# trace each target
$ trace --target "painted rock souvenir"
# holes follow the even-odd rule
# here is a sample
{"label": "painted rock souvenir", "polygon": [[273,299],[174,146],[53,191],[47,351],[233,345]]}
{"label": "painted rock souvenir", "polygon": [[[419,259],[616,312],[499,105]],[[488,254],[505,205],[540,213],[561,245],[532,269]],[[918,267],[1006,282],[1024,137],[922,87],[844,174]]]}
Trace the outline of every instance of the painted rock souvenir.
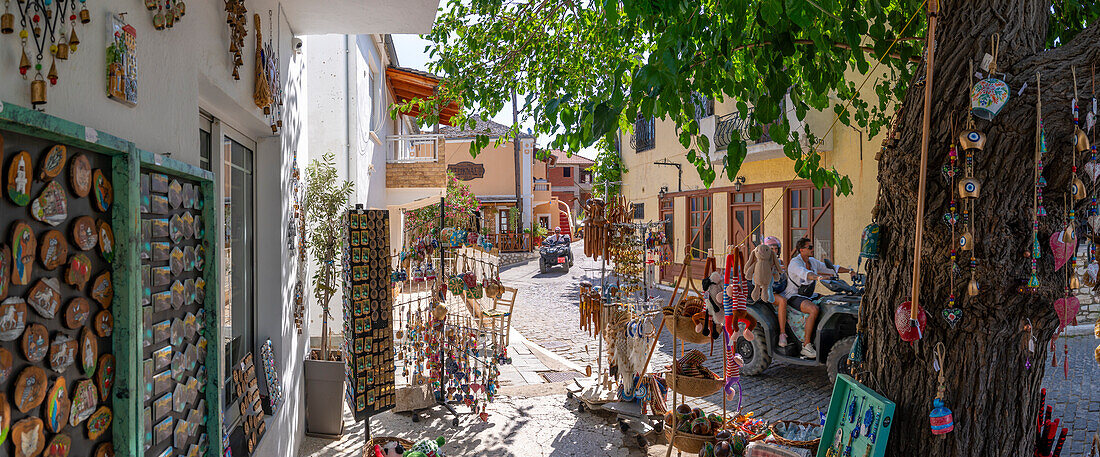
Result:
{"label": "painted rock souvenir", "polygon": [[99,362],[96,374],[96,382],[100,395],[100,400],[106,402],[109,397],[114,381],[114,356],[110,354],[105,354],[99,357]]}
{"label": "painted rock souvenir", "polygon": [[[10,351],[0,347],[0,384],[5,383],[11,375],[13,367],[13,357]],[[0,401],[0,403],[6,404],[6,401]],[[3,439],[0,439],[0,444],[2,444]]]}
{"label": "painted rock souvenir", "polygon": [[33,365],[25,368],[20,374],[16,380],[13,400],[15,406],[21,413],[26,413],[41,404],[46,395],[47,383],[46,372],[41,368]]}
{"label": "painted rock souvenir", "polygon": [[80,357],[81,368],[86,377],[92,377],[96,369],[98,349],[98,342],[94,334],[88,328],[85,328],[81,331],[80,342],[81,340]]}
{"label": "painted rock souvenir", "polygon": [[103,257],[108,263],[112,263],[114,259],[114,241],[113,232],[110,224],[104,221],[100,220],[97,225],[97,230],[99,241],[100,252]]}
{"label": "painted rock souvenir", "polygon": [[29,153],[25,151],[21,151],[15,155],[12,159],[8,169],[7,184],[7,193],[12,202],[19,206],[27,206],[30,202],[31,181],[33,176],[33,167]]}
{"label": "painted rock souvenir", "polygon": [[23,334],[26,323],[27,308],[26,303],[22,298],[16,297],[11,297],[0,303],[0,341],[13,341],[19,338]]}
{"label": "painted rock souvenir", "polygon": [[59,433],[68,425],[68,421],[71,410],[71,402],[68,397],[67,385],[64,377],[58,377],[48,392],[46,400],[46,425],[51,432],[55,433]]}
{"label": "painted rock souvenir", "polygon": [[0,393],[0,446],[2,446],[6,441],[8,437],[10,429],[11,413],[11,409],[6,396],[4,393]]}
{"label": "painted rock souvenir", "polygon": [[75,426],[92,415],[98,403],[96,388],[90,379],[85,379],[77,382],[73,390],[73,397],[69,421],[70,425]]}
{"label": "painted rock souvenir", "polygon": [[39,243],[40,250],[39,259],[44,268],[48,270],[53,270],[65,264],[68,259],[68,245],[62,232],[57,230],[50,230],[44,233]]}
{"label": "painted rock souvenir", "polygon": [[12,234],[11,253],[12,261],[12,272],[10,276],[11,285],[30,285],[31,277],[33,270],[33,264],[37,254],[37,240],[33,231],[28,224],[21,222],[17,222],[13,225]]}
{"label": "painted rock souvenir", "polygon": [[88,437],[92,440],[96,440],[109,428],[112,418],[111,410],[106,406],[100,406],[89,418],[87,424]]}
{"label": "painted rock souvenir", "polygon": [[181,227],[183,234],[184,239],[189,239],[193,238],[195,234],[194,229],[194,217],[190,212],[186,212],[181,215],[182,227]]}
{"label": "painted rock souvenir", "polygon": [[113,317],[110,312],[106,310],[103,310],[95,315],[94,324],[95,331],[98,336],[105,338],[111,336],[113,329]]}
{"label": "painted rock souvenir", "polygon": [[32,363],[37,363],[44,360],[49,350],[49,341],[48,330],[41,324],[33,323],[28,325],[23,335],[22,342],[25,358]]}
{"label": "painted rock souvenir", "polygon": [[93,171],[92,180],[93,187],[92,198],[95,208],[101,212],[105,212],[109,210],[113,202],[113,189],[111,183],[104,175],[101,170],[97,169]]}
{"label": "painted rock souvenir", "polygon": [[59,332],[54,339],[50,346],[49,356],[51,369],[59,373],[63,373],[66,369],[74,363],[78,349],[78,342],[71,337]]}
{"label": "painted rock souvenir", "polygon": [[113,288],[110,271],[106,271],[97,276],[93,283],[91,293],[91,297],[104,308],[110,308],[113,298]]}
{"label": "painted rock souvenir", "polygon": [[74,195],[79,198],[87,197],[91,189],[91,166],[86,156],[82,155],[77,155],[72,160],[69,167],[70,181],[71,188]]}
{"label": "painted rock souvenir", "polygon": [[98,243],[98,232],[95,225],[95,220],[89,216],[82,216],[75,219],[72,226],[74,243],[79,250],[86,251],[93,249]]}
{"label": "painted rock souvenir", "polygon": [[183,238],[183,222],[179,215],[178,214],[171,216],[169,223],[170,237],[174,243],[179,243]]}
{"label": "painted rock souvenir", "polygon": [[197,271],[203,271],[205,260],[206,251],[204,246],[201,244],[195,247],[195,260],[194,264]]}
{"label": "painted rock souvenir", "polygon": [[186,291],[185,287],[181,281],[177,280],[172,284],[171,289],[172,306],[174,309],[178,309],[184,304],[184,300]]}
{"label": "painted rock souvenir", "polygon": [[185,264],[185,255],[183,250],[179,247],[173,247],[171,253],[169,263],[173,276],[179,276],[184,270]]}
{"label": "painted rock souvenir", "polygon": [[67,150],[65,146],[58,144],[50,148],[44,155],[39,166],[39,180],[44,181],[52,180],[62,173],[67,157]]}
{"label": "painted rock souvenir", "polygon": [[91,261],[85,254],[80,253],[69,258],[69,266],[66,273],[66,283],[82,291],[91,276]]}
{"label": "painted rock souvenir", "polygon": [[91,311],[91,305],[89,301],[82,297],[76,297],[71,300],[66,308],[65,315],[65,325],[70,329],[77,329],[83,326],[89,318]]}
{"label": "painted rock souvenir", "polygon": [[188,183],[182,184],[182,206],[187,209],[191,209],[194,207],[195,199],[195,190],[194,185]]}
{"label": "painted rock souvenir", "polygon": [[11,434],[14,447],[14,457],[36,457],[41,453],[45,446],[46,440],[44,432],[44,426],[42,420],[36,417],[27,417],[13,425],[11,429]]}
{"label": "painted rock souvenir", "polygon": [[182,188],[181,184],[176,180],[172,180],[168,186],[167,194],[169,203],[172,209],[179,209],[183,201]]}
{"label": "painted rock souvenir", "polygon": [[43,452],[42,457],[67,457],[71,451],[72,445],[72,440],[70,436],[63,434],[57,434],[49,442]]}
{"label": "painted rock souvenir", "polygon": [[31,214],[34,219],[48,224],[52,226],[57,226],[66,220],[67,216],[67,200],[63,186],[56,181],[51,181],[31,204]]}
{"label": "painted rock souvenir", "polygon": [[52,319],[60,308],[61,293],[59,284],[57,278],[41,278],[30,290],[27,297],[27,301],[30,306],[42,316],[48,319]]}
{"label": "painted rock souvenir", "polygon": [[10,278],[12,271],[12,253],[8,246],[0,243],[0,302],[8,297],[10,282]]}
{"label": "painted rock souvenir", "polygon": [[94,457],[114,457],[115,455],[112,442],[105,442],[98,445],[95,451]]}

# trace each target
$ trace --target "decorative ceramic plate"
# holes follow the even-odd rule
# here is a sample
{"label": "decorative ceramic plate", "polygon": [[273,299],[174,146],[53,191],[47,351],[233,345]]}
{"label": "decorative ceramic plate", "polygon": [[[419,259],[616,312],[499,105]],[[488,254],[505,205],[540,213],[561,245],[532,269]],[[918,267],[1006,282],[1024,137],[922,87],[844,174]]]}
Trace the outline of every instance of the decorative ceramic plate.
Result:
{"label": "decorative ceramic plate", "polygon": [[110,354],[104,354],[99,357],[99,362],[96,374],[96,383],[100,393],[100,400],[106,402],[109,397],[114,381],[114,356]]}
{"label": "decorative ceramic plate", "polygon": [[71,451],[72,445],[72,439],[70,436],[63,434],[58,434],[51,439],[43,452],[42,457],[67,457]]}
{"label": "decorative ceramic plate", "polygon": [[57,377],[47,395],[46,400],[46,411],[45,418],[46,425],[51,432],[55,433],[59,433],[68,425],[68,421],[71,410],[71,402],[68,397],[67,385],[64,377]]}
{"label": "decorative ceramic plate", "polygon": [[11,431],[15,457],[34,457],[39,455],[45,447],[46,442],[43,421],[36,417],[28,417],[21,420],[12,426]]}
{"label": "decorative ceramic plate", "polygon": [[69,423],[74,427],[92,415],[98,403],[96,388],[91,379],[84,379],[78,381],[73,390],[73,397]]}
{"label": "decorative ceramic plate", "polygon": [[79,198],[87,197],[91,189],[91,166],[86,156],[82,155],[78,155],[72,158],[70,165],[70,183],[74,195]]}
{"label": "decorative ceramic plate", "polygon": [[188,183],[182,184],[182,206],[187,209],[190,209],[194,207],[195,200],[194,185]]}
{"label": "decorative ceramic plate", "polygon": [[7,193],[12,202],[19,206],[24,206],[28,205],[30,201],[31,183],[33,176],[33,167],[29,153],[25,151],[19,151],[12,159],[8,169],[7,184]]}
{"label": "decorative ceramic plate", "polygon": [[113,298],[113,285],[111,281],[111,276],[110,271],[103,271],[93,282],[91,293],[91,297],[104,308],[110,308]]}
{"label": "decorative ceramic plate", "polygon": [[172,306],[174,309],[178,309],[184,305],[185,291],[186,293],[185,287],[181,281],[178,280],[172,283],[171,289],[172,301]]}
{"label": "decorative ceramic plate", "polygon": [[162,218],[158,219],[152,219],[152,236],[155,238],[167,237],[170,236],[170,226],[168,218]]}
{"label": "decorative ceramic plate", "polygon": [[80,337],[81,342],[80,355],[81,370],[89,379],[94,373],[96,368],[98,349],[98,341],[93,333],[88,327],[82,329]]}
{"label": "decorative ceramic plate", "polygon": [[68,245],[62,232],[57,230],[49,230],[43,234],[39,242],[40,250],[39,258],[44,268],[48,270],[53,270],[65,264],[68,259]]}
{"label": "decorative ceramic plate", "polygon": [[31,204],[31,208],[30,212],[33,218],[37,220],[53,226],[61,225],[67,218],[67,200],[65,192],[62,185],[56,181],[50,181],[42,191],[39,196]]}
{"label": "decorative ceramic plate", "polygon": [[33,365],[25,368],[16,379],[13,401],[16,407],[21,413],[26,413],[41,404],[46,395],[47,383],[46,372],[41,368]]}
{"label": "decorative ceramic plate", "polygon": [[100,252],[103,257],[108,263],[112,263],[114,259],[114,240],[113,231],[110,224],[102,220],[97,223],[98,232]]}
{"label": "decorative ceramic plate", "polygon": [[69,266],[66,273],[66,283],[74,287],[79,290],[82,290],[89,280],[91,275],[91,261],[84,253],[79,253],[69,258]]}
{"label": "decorative ceramic plate", "polygon": [[22,343],[22,347],[24,351],[25,358],[32,363],[38,363],[44,360],[49,350],[49,339],[48,330],[41,324],[33,323],[28,325],[23,335]]}
{"label": "decorative ceramic plate", "polygon": [[151,176],[151,191],[159,193],[167,193],[169,183],[167,174],[153,173],[149,176]]}
{"label": "decorative ceramic plate", "polygon": [[65,325],[70,329],[78,329],[85,324],[89,317],[91,312],[91,305],[89,301],[82,297],[74,297],[69,303],[65,311]]}
{"label": "decorative ceramic plate", "polygon": [[171,216],[169,224],[170,233],[170,237],[174,243],[179,243],[183,238],[183,221],[177,213],[176,215]]}
{"label": "decorative ceramic plate", "polygon": [[164,215],[168,214],[171,211],[169,205],[168,198],[163,195],[152,194],[150,197],[150,209],[153,214]]}
{"label": "decorative ceramic plate", "polygon": [[90,250],[96,246],[98,242],[98,234],[95,225],[95,220],[89,216],[79,216],[73,223],[72,227],[74,243],[79,250],[86,251]]}
{"label": "decorative ceramic plate", "polygon": [[71,337],[60,332],[58,332],[50,346],[50,351],[49,356],[51,369],[59,373],[62,373],[75,362],[78,349],[78,342]]}
{"label": "decorative ceramic plate", "polygon": [[19,338],[24,332],[26,321],[27,308],[26,303],[22,298],[16,297],[11,297],[0,303],[0,341],[13,341]]}
{"label": "decorative ceramic plate", "polygon": [[88,418],[87,427],[88,437],[92,440],[97,440],[109,427],[112,420],[112,414],[110,409],[106,406],[101,406]]}
{"label": "decorative ceramic plate", "polygon": [[183,199],[181,184],[176,180],[171,180],[168,186],[168,190],[167,194],[170,205],[172,209],[177,209],[181,206]]}
{"label": "decorative ceramic plate", "polygon": [[39,166],[39,180],[44,181],[52,180],[62,173],[67,157],[67,151],[65,146],[60,144],[52,146],[44,155]]}
{"label": "decorative ceramic plate", "polygon": [[95,331],[98,336],[104,338],[111,336],[113,329],[113,317],[110,312],[106,310],[103,310],[95,315],[94,324]]}
{"label": "decorative ceramic plate", "polygon": [[155,370],[161,370],[170,367],[172,358],[172,346],[166,346],[153,352],[153,356],[155,361]]}
{"label": "decorative ceramic plate", "polygon": [[111,183],[104,175],[100,169],[95,169],[92,176],[93,192],[92,199],[95,207],[101,212],[105,212],[109,210],[113,202],[113,191]]}
{"label": "decorative ceramic plate", "polygon": [[27,297],[27,301],[30,306],[42,316],[48,319],[52,319],[60,307],[61,294],[60,287],[57,278],[41,278],[30,290]]}
{"label": "decorative ceramic plate", "polygon": [[12,253],[8,246],[0,242],[0,301],[6,299],[8,295],[10,286],[10,278],[12,271]]}
{"label": "decorative ceramic plate", "polygon": [[178,276],[185,270],[185,255],[183,250],[179,247],[174,247],[171,251],[169,262],[169,265],[173,276]]}
{"label": "decorative ceramic plate", "polygon": [[26,285],[30,284],[34,261],[37,253],[37,240],[31,227],[27,224],[18,220],[13,226],[12,233],[12,243],[11,243],[13,266],[10,278],[11,284],[16,285]]}

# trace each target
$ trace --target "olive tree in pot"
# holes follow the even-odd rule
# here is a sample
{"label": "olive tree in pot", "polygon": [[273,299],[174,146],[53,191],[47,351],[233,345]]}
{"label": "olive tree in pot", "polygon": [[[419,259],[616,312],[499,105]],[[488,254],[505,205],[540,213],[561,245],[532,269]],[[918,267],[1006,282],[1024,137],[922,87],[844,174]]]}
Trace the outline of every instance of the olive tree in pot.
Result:
{"label": "olive tree in pot", "polygon": [[306,389],[306,425],[308,434],[316,436],[339,437],[343,432],[342,415],[344,391],[344,359],[334,352],[330,358],[329,320],[332,300],[341,287],[341,255],[346,235],[345,216],[349,198],[353,190],[353,183],[339,179],[333,153],[327,153],[319,160],[312,160],[306,170],[306,195],[302,205],[309,231],[308,248],[316,269],[312,279],[313,297],[321,308],[322,333],[320,353],[311,351],[311,359],[305,361],[304,369]]}

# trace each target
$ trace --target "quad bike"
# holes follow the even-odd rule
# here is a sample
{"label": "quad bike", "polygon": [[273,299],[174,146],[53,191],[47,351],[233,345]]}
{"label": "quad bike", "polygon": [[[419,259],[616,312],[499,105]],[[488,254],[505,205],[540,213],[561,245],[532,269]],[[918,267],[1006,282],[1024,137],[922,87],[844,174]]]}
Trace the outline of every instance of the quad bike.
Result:
{"label": "quad bike", "polygon": [[540,273],[547,273],[550,269],[559,266],[563,266],[567,272],[573,264],[573,255],[568,237],[563,241],[553,242],[548,237],[543,243],[539,250],[539,269]]}

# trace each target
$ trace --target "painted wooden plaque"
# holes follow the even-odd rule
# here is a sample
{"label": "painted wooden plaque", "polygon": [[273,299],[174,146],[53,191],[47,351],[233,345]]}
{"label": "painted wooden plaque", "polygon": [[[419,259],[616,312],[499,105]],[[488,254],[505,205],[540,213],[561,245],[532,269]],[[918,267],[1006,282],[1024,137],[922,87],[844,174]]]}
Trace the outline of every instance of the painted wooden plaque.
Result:
{"label": "painted wooden plaque", "polygon": [[41,278],[30,290],[27,297],[27,301],[30,306],[42,316],[48,319],[52,319],[60,308],[60,302],[61,298],[60,285],[57,278]]}
{"label": "painted wooden plaque", "polygon": [[105,309],[95,315],[94,324],[95,331],[98,336],[105,338],[110,336],[113,332],[113,317],[111,313]]}
{"label": "painted wooden plaque", "polygon": [[173,242],[178,243],[183,239],[183,222],[179,215],[177,214],[171,217],[169,222],[170,236]]}
{"label": "painted wooden plaque", "polygon": [[69,169],[70,183],[73,194],[79,198],[87,197],[91,189],[91,166],[86,156],[82,155],[78,155],[72,158]]}
{"label": "painted wooden plaque", "polygon": [[106,442],[99,444],[96,448],[94,457],[114,457],[115,453],[111,442]]}
{"label": "painted wooden plaque", "polygon": [[101,220],[97,223],[100,253],[108,263],[113,263],[115,254],[114,247],[115,247],[114,242],[113,230],[108,222]]}
{"label": "painted wooden plaque", "polygon": [[98,403],[96,388],[91,379],[85,379],[77,382],[74,388],[69,423],[74,427],[92,415]]}
{"label": "painted wooden plaque", "polygon": [[91,305],[89,301],[82,297],[76,297],[71,300],[66,308],[65,315],[65,325],[71,329],[77,329],[84,325],[90,316],[91,310]]}
{"label": "painted wooden plaque", "polygon": [[33,271],[33,267],[34,261],[37,255],[37,240],[31,227],[27,224],[18,220],[13,226],[11,247],[12,251],[12,272],[10,276],[11,285],[29,285]]}
{"label": "painted wooden plaque", "polygon": [[100,169],[96,169],[93,173],[92,178],[92,199],[95,207],[101,212],[105,212],[109,210],[113,202],[113,189],[111,183],[104,175]]}
{"label": "painted wooden plaque", "polygon": [[64,377],[58,377],[54,382],[47,395],[45,420],[47,428],[54,433],[60,433],[68,424],[69,417],[71,410],[71,401],[69,400],[66,381]]}
{"label": "painted wooden plaque", "polygon": [[151,192],[165,193],[168,191],[169,183],[168,177],[166,174],[156,173],[151,173]]}
{"label": "painted wooden plaque", "polygon": [[44,426],[42,420],[36,417],[28,417],[12,425],[11,432],[15,457],[35,457],[40,455],[45,446],[46,442],[44,431]]}
{"label": "painted wooden plaque", "polygon": [[95,220],[89,216],[80,216],[73,222],[72,227],[74,244],[82,251],[87,251],[92,249],[98,244],[98,234],[95,225]]}
{"label": "painted wooden plaque", "polygon": [[178,280],[172,283],[171,289],[172,301],[172,306],[174,309],[178,309],[183,306],[186,291],[185,287],[181,281]]}
{"label": "painted wooden plaque", "polygon": [[170,256],[169,265],[173,276],[178,276],[185,270],[185,255],[183,250],[179,247],[174,247],[171,252]]}
{"label": "painted wooden plaque", "polygon": [[69,367],[74,364],[78,351],[78,341],[69,336],[59,332],[51,343],[49,356],[51,368],[58,373],[62,373]]}
{"label": "painted wooden plaque", "polygon": [[72,438],[65,434],[58,434],[53,437],[43,452],[42,457],[67,457],[71,451],[72,445]]}
{"label": "painted wooden plaque", "polygon": [[62,185],[56,181],[51,181],[42,191],[39,196],[31,203],[31,215],[37,220],[53,226],[61,225],[67,218],[67,199],[66,194]]}
{"label": "painted wooden plaque", "polygon": [[25,358],[32,363],[38,363],[45,359],[49,349],[49,338],[48,331],[44,325],[36,323],[29,324],[23,334],[22,342]]}
{"label": "painted wooden plaque", "polygon": [[[13,356],[11,352],[4,348],[0,348],[0,384],[6,383],[12,373],[13,367]],[[2,444],[2,440],[0,440],[0,444]],[[6,402],[0,402],[1,404]]]}
{"label": "painted wooden plaque", "polygon": [[6,441],[9,435],[11,422],[11,409],[6,396],[4,393],[0,393],[0,446],[2,446]]}
{"label": "painted wooden plaque", "polygon": [[192,238],[195,234],[194,227],[194,216],[190,212],[186,212],[181,215],[183,238],[188,239]]}
{"label": "painted wooden plaque", "polygon": [[0,242],[0,301],[6,299],[9,293],[10,283],[10,278],[12,271],[12,250],[6,245]]}
{"label": "painted wooden plaque", "polygon": [[109,428],[112,418],[111,410],[106,406],[100,406],[88,419],[87,425],[88,437],[92,440],[96,440]]}
{"label": "painted wooden plaque", "polygon": [[54,179],[61,174],[65,165],[67,157],[67,150],[65,146],[59,144],[52,146],[43,156],[39,168],[39,180],[45,181]]}
{"label": "painted wooden plaque", "polygon": [[104,354],[99,357],[98,367],[96,373],[96,383],[99,390],[101,401],[106,402],[110,395],[111,390],[113,386],[115,373],[114,372],[114,356],[110,354]]}
{"label": "painted wooden plaque", "polygon": [[30,202],[31,183],[33,176],[33,167],[29,153],[25,151],[19,151],[12,159],[8,169],[7,184],[7,193],[12,202],[19,206],[27,206]]}
{"label": "painted wooden plaque", "polygon": [[169,183],[167,195],[169,203],[172,209],[178,209],[181,205],[183,201],[182,186],[177,180],[173,180]]}
{"label": "painted wooden plaque", "polygon": [[86,327],[81,332],[81,339],[80,358],[81,368],[83,372],[87,377],[91,378],[95,372],[96,368],[98,349],[98,342],[93,332]]}
{"label": "painted wooden plaque", "polygon": [[53,270],[65,264],[68,259],[68,244],[62,232],[58,230],[49,230],[43,234],[39,242],[40,252],[39,259],[46,270]]}
{"label": "painted wooden plaque", "polygon": [[93,283],[91,293],[91,297],[98,303],[105,308],[110,308],[113,298],[113,288],[110,271],[106,271],[97,276]]}
{"label": "painted wooden plaque", "polygon": [[69,266],[66,275],[66,283],[82,291],[90,278],[92,266],[91,261],[84,253],[79,253],[69,258]]}
{"label": "painted wooden plaque", "polygon": [[24,368],[16,380],[13,400],[16,407],[21,413],[26,413],[41,404],[46,395],[47,383],[46,372],[41,368],[33,365]]}
{"label": "painted wooden plaque", "polygon": [[11,297],[0,303],[0,341],[13,341],[19,338],[23,334],[26,323],[27,308],[26,303],[22,298],[16,297]]}

